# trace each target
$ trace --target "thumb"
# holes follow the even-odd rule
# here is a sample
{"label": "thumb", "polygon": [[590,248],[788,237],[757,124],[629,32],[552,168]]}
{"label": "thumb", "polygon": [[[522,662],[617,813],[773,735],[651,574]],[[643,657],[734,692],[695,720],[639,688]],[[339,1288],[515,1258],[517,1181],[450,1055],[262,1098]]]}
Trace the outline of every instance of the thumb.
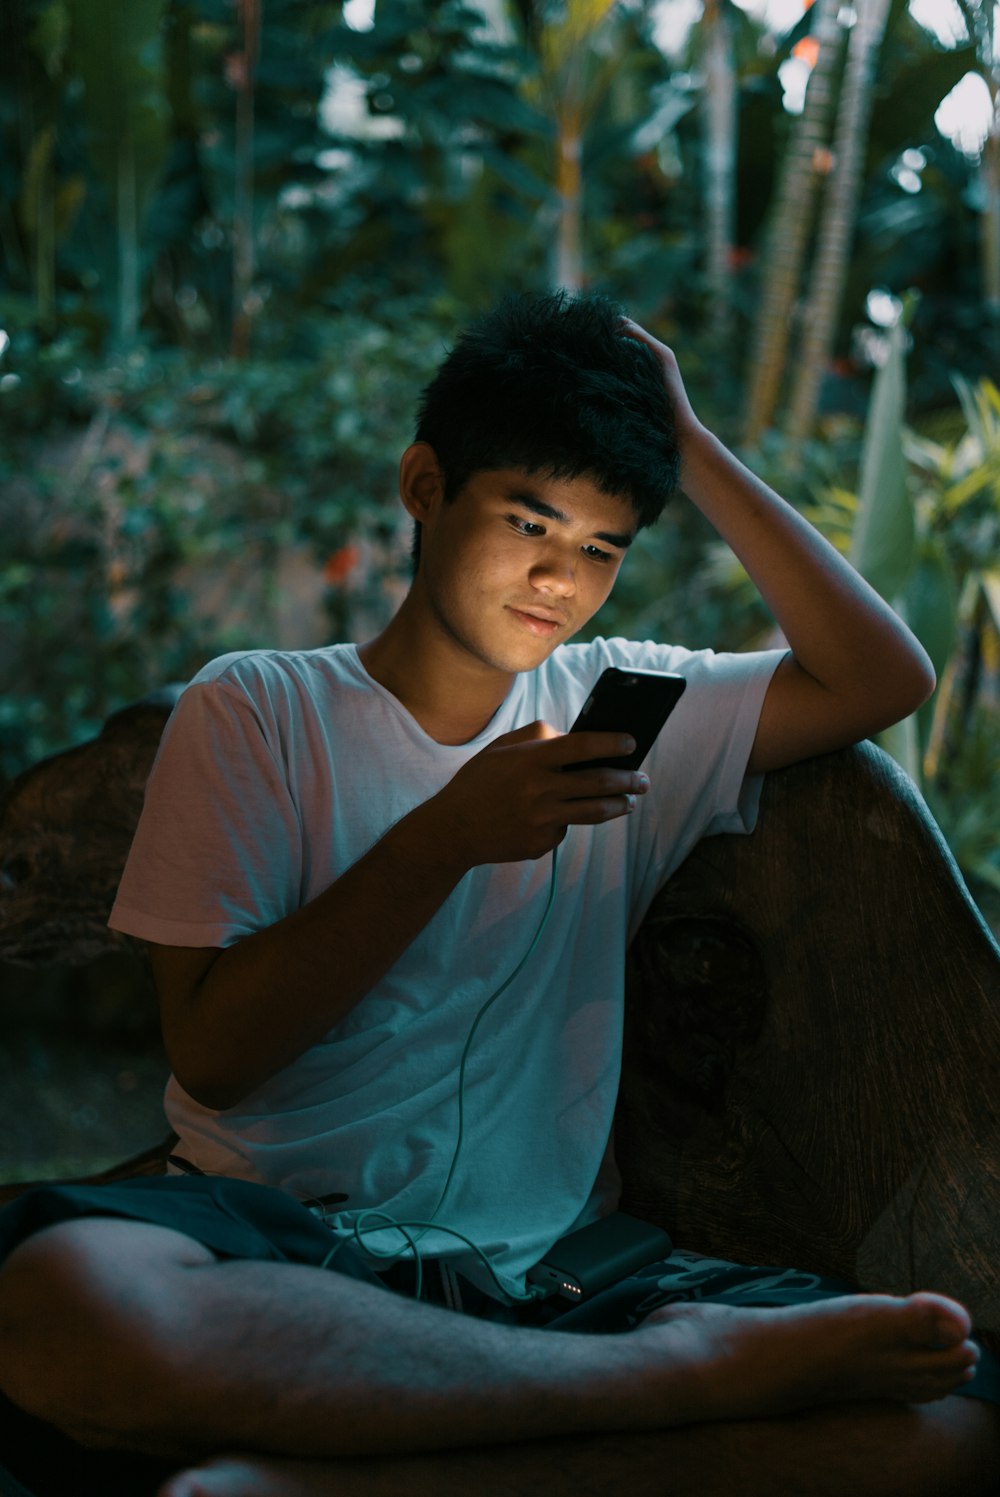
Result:
{"label": "thumb", "polygon": [[511,745],[557,738],[564,736],[550,724],[542,720],[536,720],[496,738],[490,746],[503,745]]}

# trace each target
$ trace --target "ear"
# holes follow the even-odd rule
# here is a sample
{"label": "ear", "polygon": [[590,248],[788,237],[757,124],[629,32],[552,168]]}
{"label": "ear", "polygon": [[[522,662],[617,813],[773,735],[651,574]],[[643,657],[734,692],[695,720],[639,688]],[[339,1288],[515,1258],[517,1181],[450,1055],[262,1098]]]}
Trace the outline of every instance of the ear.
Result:
{"label": "ear", "polygon": [[400,496],[407,511],[414,520],[422,523],[443,497],[444,479],[434,450],[427,442],[417,442],[408,447],[401,458],[399,476]]}

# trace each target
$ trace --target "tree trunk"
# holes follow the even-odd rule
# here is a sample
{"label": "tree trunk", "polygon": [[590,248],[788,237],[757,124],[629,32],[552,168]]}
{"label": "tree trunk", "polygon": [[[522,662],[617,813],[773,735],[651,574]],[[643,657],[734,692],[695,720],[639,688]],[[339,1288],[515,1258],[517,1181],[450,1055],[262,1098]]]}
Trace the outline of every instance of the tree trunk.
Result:
{"label": "tree trunk", "polygon": [[991,330],[995,349],[1000,345],[1000,50],[1000,14],[990,0],[957,0],[969,35],[977,46],[980,73],[988,88],[992,106],[989,130],[983,147],[980,166],[980,182],[984,197],[983,225],[980,240],[980,259],[983,299],[992,324]]}
{"label": "tree trunk", "polygon": [[554,285],[575,292],[582,288],[584,280],[583,225],[583,143],[588,122],[605,84],[599,72],[596,82],[590,65],[594,37],[613,9],[613,0],[565,0],[560,18],[543,26],[537,36],[540,66],[541,91],[556,125],[554,174],[557,206],[550,275]]}
{"label": "tree trunk", "polygon": [[555,286],[574,292],[582,290],[584,275],[582,240],[582,144],[579,114],[574,102],[566,100],[557,120],[556,161],[556,188],[558,200],[558,216],[552,277]]}
{"label": "tree trunk", "polygon": [[704,165],[706,192],[707,279],[711,301],[709,324],[713,339],[719,348],[730,347],[733,331],[731,277],[734,213],[736,138],[736,80],[725,0],[705,0],[703,27],[704,109]]}
{"label": "tree trunk", "polygon": [[136,153],[131,135],[127,127],[119,142],[116,193],[116,216],[118,259],[118,338],[122,345],[132,344],[137,334],[139,321],[140,283],[140,259],[136,181]]}
{"label": "tree trunk", "polygon": [[235,81],[237,93],[236,114],[234,214],[233,225],[233,307],[232,350],[234,357],[245,357],[249,351],[251,310],[250,299],[255,267],[253,218],[254,170],[254,80],[259,50],[262,0],[237,0],[243,36],[243,50],[236,60]]}
{"label": "tree trunk", "polygon": [[764,274],[754,338],[744,426],[746,441],[753,443],[772,424],[781,389],[793,316],[812,218],[815,187],[823,165],[834,98],[833,87],[844,32],[839,20],[840,0],[815,0],[816,19],[814,33],[820,48],[806,94],[804,112],[791,137],[784,160],[776,204],[768,234]]}
{"label": "tree trunk", "polygon": [[876,66],[888,17],[890,0],[859,0],[856,20],[849,43],[848,62],[838,115],[834,147],[834,165],[823,208],[818,245],[812,268],[798,372],[787,431],[797,445],[808,437],[815,419],[823,379],[833,349],[856,222],[857,204],[863,177]]}
{"label": "tree trunk", "polygon": [[985,208],[981,246],[982,262],[983,294],[987,311],[992,321],[995,346],[1000,340],[1000,82],[994,82],[991,88],[993,107],[990,130],[983,148],[981,167],[981,178],[984,190]]}
{"label": "tree trunk", "polygon": [[40,326],[48,331],[53,328],[55,317],[55,229],[53,151],[55,139],[55,125],[47,124],[33,140],[27,159],[22,196],[24,225],[31,252],[36,309]]}
{"label": "tree trunk", "polygon": [[115,251],[99,268],[108,287],[116,338],[125,345],[135,340],[141,317],[142,275],[141,230],[145,206],[158,182],[168,143],[167,115],[162,73],[164,0],[77,0],[70,8],[72,69],[83,83],[82,114],[85,127],[83,136],[90,170],[106,187],[113,217],[108,241]]}

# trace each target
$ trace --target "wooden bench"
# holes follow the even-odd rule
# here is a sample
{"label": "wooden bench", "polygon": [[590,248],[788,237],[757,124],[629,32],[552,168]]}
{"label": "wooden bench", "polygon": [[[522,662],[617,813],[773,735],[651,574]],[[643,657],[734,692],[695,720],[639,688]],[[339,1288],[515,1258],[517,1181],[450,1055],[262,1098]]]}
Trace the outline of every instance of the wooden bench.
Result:
{"label": "wooden bench", "polygon": [[[878,748],[865,744],[768,775],[755,834],[705,838],[656,898],[629,956],[626,1052],[616,1131],[626,1210],[668,1227],[678,1245],[746,1262],[779,1263],[840,1275],[877,1290],[940,1289],[966,1302],[987,1344],[1000,1344],[1000,950],[975,907],[934,821],[908,778]],[[140,807],[142,788],[176,689],[169,689],[115,715],[98,738],[27,771],[0,802],[0,862],[18,875],[0,890],[0,955],[11,961],[87,960],[114,940],[104,924]],[[171,1139],[97,1178],[162,1173]],[[1,1201],[28,1187],[6,1186]]]}

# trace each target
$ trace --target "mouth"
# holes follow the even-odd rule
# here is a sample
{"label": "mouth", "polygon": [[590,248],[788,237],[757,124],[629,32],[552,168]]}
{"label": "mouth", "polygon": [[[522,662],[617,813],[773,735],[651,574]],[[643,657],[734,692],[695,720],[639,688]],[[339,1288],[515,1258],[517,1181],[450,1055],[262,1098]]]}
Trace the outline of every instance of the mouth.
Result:
{"label": "mouth", "polygon": [[538,609],[522,609],[511,606],[510,610],[516,619],[531,633],[539,637],[549,637],[565,626],[566,620],[561,616],[546,610]]}

